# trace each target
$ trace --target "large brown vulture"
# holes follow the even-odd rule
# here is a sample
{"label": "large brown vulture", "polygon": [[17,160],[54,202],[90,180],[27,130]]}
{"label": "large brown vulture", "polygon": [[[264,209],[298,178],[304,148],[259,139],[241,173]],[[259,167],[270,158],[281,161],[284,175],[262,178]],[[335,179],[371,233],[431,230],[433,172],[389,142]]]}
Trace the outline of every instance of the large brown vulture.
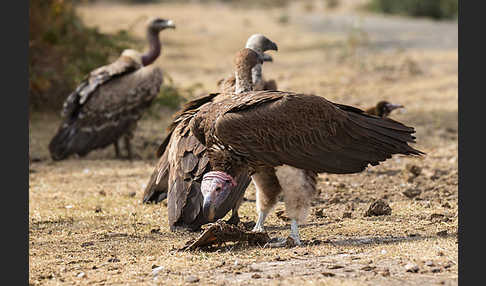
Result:
{"label": "large brown vulture", "polygon": [[305,219],[311,197],[301,193],[299,188],[289,188],[295,191],[285,193],[286,188],[282,188],[276,173],[276,167],[286,165],[318,173],[349,174],[363,171],[369,165],[375,166],[396,154],[411,155],[420,155],[424,153],[408,145],[409,142],[415,142],[414,129],[391,119],[370,115],[355,107],[333,103],[320,96],[279,91],[251,91],[252,77],[251,68],[260,61],[258,54],[249,49],[242,49],[235,57],[236,90],[240,93],[229,94],[221,101],[202,106],[189,123],[190,129],[200,142],[206,146],[212,171],[205,173],[200,187],[204,198],[203,211],[210,219],[215,217],[215,211],[226,198],[234,195],[235,176],[247,170],[253,177],[257,191],[257,208],[259,216],[254,231],[261,231],[266,217],[276,202],[277,196],[282,190],[288,215],[291,220],[291,237],[296,244],[301,244],[297,225]]}
{"label": "large brown vulture", "polygon": [[96,69],[90,73],[70,95],[65,100],[61,114],[63,118],[61,125],[49,145],[49,150],[53,160],[61,160],[67,158],[70,154],[86,155],[92,150],[105,147],[114,144],[116,156],[120,157],[118,141],[123,136],[129,159],[132,155],[130,140],[136,127],[137,122],[159,92],[163,80],[161,68],[150,65],[159,57],[161,50],[161,44],[159,38],[159,32],[167,28],[176,28],[171,20],[156,18],[149,21],[147,27],[147,39],[149,43],[149,48],[144,54],[130,49],[123,51],[120,57],[113,63]]}
{"label": "large brown vulture", "polygon": [[[144,191],[143,203],[158,202],[168,197],[168,217],[170,229],[183,228],[196,231],[202,225],[209,222],[207,215],[202,212],[202,195],[200,191],[200,184],[203,174],[211,171],[205,146],[198,141],[190,132],[188,124],[193,116],[197,113],[201,106],[223,100],[224,94],[213,94],[194,100],[186,104],[184,108],[176,114],[169,128],[169,133],[159,148],[157,154],[160,158]],[[243,199],[244,193],[251,179],[245,171],[236,176],[236,189],[232,196],[228,196],[215,211],[215,218],[223,218],[228,211],[232,209],[232,215],[229,222],[235,224],[239,222],[238,209]],[[261,63],[272,58],[264,55],[265,51],[278,49],[276,44],[261,34],[250,36],[245,46],[257,52],[261,60],[255,67],[258,71],[252,71],[254,77],[251,84],[258,83],[261,89],[262,83],[269,82],[262,79]],[[225,90],[230,89],[234,92],[235,76],[220,81],[220,89]],[[233,86],[228,85],[233,81]]]}

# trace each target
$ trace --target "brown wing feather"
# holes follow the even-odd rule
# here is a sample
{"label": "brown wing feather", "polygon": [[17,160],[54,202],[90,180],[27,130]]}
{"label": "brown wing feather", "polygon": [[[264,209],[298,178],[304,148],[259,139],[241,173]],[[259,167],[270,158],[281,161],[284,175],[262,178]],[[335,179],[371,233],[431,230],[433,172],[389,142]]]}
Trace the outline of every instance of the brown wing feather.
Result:
{"label": "brown wing feather", "polygon": [[[203,96],[186,103],[181,110],[174,114],[172,122],[168,128],[168,134],[157,150],[157,157],[160,157],[158,162],[154,170],[144,191],[143,202],[148,203],[150,202],[157,203],[163,200],[167,197],[168,188],[169,170],[170,170],[168,156],[169,152],[167,148],[172,141],[176,140],[180,140],[181,133],[183,133],[187,130],[181,122],[192,116],[200,106],[212,100],[218,94],[208,94],[210,95]],[[204,145],[200,144],[195,137],[194,139],[190,139],[190,143],[196,146],[192,147],[195,156],[199,156],[201,152],[205,149]],[[182,150],[186,150],[185,145]]]}
{"label": "brown wing feather", "polygon": [[[275,166],[284,164],[317,172],[340,173],[352,173],[362,171],[368,164],[375,165],[391,157],[392,154],[419,155],[423,153],[409,146],[406,142],[415,142],[413,137],[414,129],[398,122],[366,114],[361,110],[353,107],[332,103],[322,97],[284,92],[252,92],[233,97],[210,110],[206,114],[213,114],[209,124],[202,118],[206,140],[217,141],[246,158],[252,165],[262,163]],[[213,128],[214,133],[210,132],[209,128]]]}
{"label": "brown wing feather", "polygon": [[164,200],[167,196],[168,183],[169,173],[169,166],[167,158],[168,152],[164,152],[161,159],[158,162],[155,169],[150,178],[144,191],[143,198],[143,203],[151,203],[149,202],[157,203]]}

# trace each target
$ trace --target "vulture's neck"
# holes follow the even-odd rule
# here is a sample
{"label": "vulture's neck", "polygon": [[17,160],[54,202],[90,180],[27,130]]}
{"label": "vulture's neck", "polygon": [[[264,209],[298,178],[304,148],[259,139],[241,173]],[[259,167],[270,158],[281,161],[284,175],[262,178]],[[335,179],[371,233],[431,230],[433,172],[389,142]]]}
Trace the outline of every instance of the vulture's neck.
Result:
{"label": "vulture's neck", "polygon": [[149,29],[147,32],[147,39],[149,43],[149,50],[142,55],[142,64],[145,66],[149,65],[155,61],[160,54],[161,50],[161,45],[159,37],[159,32],[155,31]]}
{"label": "vulture's neck", "polygon": [[213,148],[209,150],[210,155],[209,157],[211,167],[213,171],[221,171],[235,178],[239,173],[243,171],[247,171],[247,164],[240,158],[236,156],[231,152],[227,149],[215,151]]}
{"label": "vulture's neck", "polygon": [[262,64],[256,64],[252,69],[252,81],[254,86],[256,86],[263,80],[262,71]]}
{"label": "vulture's neck", "polygon": [[378,115],[377,108],[375,107],[371,107],[367,109],[366,108],[365,113],[374,115]]}
{"label": "vulture's neck", "polygon": [[239,66],[236,68],[235,75],[235,93],[239,94],[240,93],[247,92],[253,90],[252,72],[251,68],[249,68],[246,66]]}

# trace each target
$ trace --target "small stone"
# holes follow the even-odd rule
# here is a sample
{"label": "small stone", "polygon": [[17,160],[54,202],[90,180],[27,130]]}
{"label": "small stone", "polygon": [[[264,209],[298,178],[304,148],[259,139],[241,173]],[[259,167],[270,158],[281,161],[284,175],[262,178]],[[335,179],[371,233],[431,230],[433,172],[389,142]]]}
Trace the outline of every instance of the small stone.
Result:
{"label": "small stone", "polygon": [[419,269],[418,265],[410,262],[405,265],[405,268],[407,272],[417,273],[419,270]]}
{"label": "small stone", "polygon": [[85,247],[94,245],[94,242],[85,242],[81,244],[81,247]]}
{"label": "small stone", "polygon": [[444,230],[437,232],[437,235],[442,237],[447,236],[448,232],[447,234],[447,230]]}
{"label": "small stone", "polygon": [[446,222],[450,219],[445,215],[440,213],[434,213],[432,214],[431,214],[429,219],[432,221],[439,221]]}
{"label": "small stone", "polygon": [[384,269],[381,273],[381,275],[385,277],[389,277],[390,276],[390,272],[388,268]]}
{"label": "small stone", "polygon": [[86,276],[87,275],[83,272],[81,272],[77,274],[76,277],[81,278],[85,278]]}
{"label": "small stone", "polygon": [[441,269],[439,268],[435,268],[431,269],[431,271],[432,273],[436,273],[441,272]]}
{"label": "small stone", "polygon": [[406,166],[406,170],[410,172],[412,175],[416,176],[416,177],[420,175],[422,171],[422,168],[416,165],[412,164],[407,164]]}
{"label": "small stone", "polygon": [[187,277],[185,281],[189,283],[196,283],[200,281],[200,279],[196,276],[192,276],[192,275],[188,277]]}
{"label": "small stone", "polygon": [[392,211],[391,207],[384,201],[380,199],[378,199],[372,203],[364,215],[366,217],[372,216],[391,215],[391,211]]}
{"label": "small stone", "polygon": [[361,268],[361,270],[368,271],[374,270],[376,267],[375,266],[371,266],[367,265],[369,266],[365,266]]}
{"label": "small stone", "polygon": [[328,272],[322,272],[321,274],[326,277],[333,277],[336,275],[334,273]]}
{"label": "small stone", "polygon": [[135,197],[136,196],[136,192],[129,192],[128,195],[130,197]]}
{"label": "small stone", "polygon": [[434,266],[434,263],[431,261],[427,261],[423,264],[426,266],[430,267]]}
{"label": "small stone", "polygon": [[381,249],[381,254],[384,255],[388,252],[384,249],[382,251]]}
{"label": "small stone", "polygon": [[101,213],[102,211],[102,210],[101,206],[96,206],[95,209],[95,213]]}
{"label": "small stone", "polygon": [[319,218],[323,218],[325,217],[324,212],[324,211],[321,207],[321,209],[316,210],[314,214],[315,214],[315,216]]}
{"label": "small stone", "polygon": [[447,208],[451,208],[452,206],[448,203],[450,202],[444,202],[446,203],[442,204],[442,207]]}
{"label": "small stone", "polygon": [[331,265],[327,267],[329,268],[327,269],[337,269],[344,268],[344,266],[338,265]]}
{"label": "small stone", "polygon": [[344,212],[342,217],[345,218],[351,218],[351,214],[352,216],[351,212]]}
{"label": "small stone", "polygon": [[403,194],[407,197],[409,198],[413,198],[418,196],[420,195],[422,191],[420,189],[410,188],[401,193]]}
{"label": "small stone", "polygon": [[114,263],[116,262],[120,262],[120,260],[118,258],[114,257],[111,258],[106,261]]}
{"label": "small stone", "polygon": [[256,279],[262,278],[261,277],[261,275],[257,273],[256,273],[252,275],[251,278]]}
{"label": "small stone", "polygon": [[153,265],[152,268],[152,273],[151,273],[154,277],[158,275],[160,271],[161,271],[165,268],[162,266]]}
{"label": "small stone", "polygon": [[106,192],[104,190],[100,190],[99,193],[101,196],[106,196]]}

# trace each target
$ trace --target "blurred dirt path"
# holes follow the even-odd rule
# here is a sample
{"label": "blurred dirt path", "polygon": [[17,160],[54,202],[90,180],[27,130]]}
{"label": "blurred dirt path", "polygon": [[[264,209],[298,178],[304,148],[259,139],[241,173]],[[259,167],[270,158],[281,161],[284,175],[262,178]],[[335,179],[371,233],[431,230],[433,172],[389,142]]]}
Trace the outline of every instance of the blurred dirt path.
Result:
{"label": "blurred dirt path", "polygon": [[371,43],[371,48],[379,50],[413,49],[452,50],[458,48],[458,21],[437,21],[426,19],[420,19],[391,16],[384,17],[380,15],[368,14],[364,14],[352,11],[344,13],[331,13],[327,14],[319,13],[311,13],[295,18],[296,22],[304,26],[308,30],[313,32],[331,34],[339,34],[348,33],[353,30],[361,30],[368,36]]}

